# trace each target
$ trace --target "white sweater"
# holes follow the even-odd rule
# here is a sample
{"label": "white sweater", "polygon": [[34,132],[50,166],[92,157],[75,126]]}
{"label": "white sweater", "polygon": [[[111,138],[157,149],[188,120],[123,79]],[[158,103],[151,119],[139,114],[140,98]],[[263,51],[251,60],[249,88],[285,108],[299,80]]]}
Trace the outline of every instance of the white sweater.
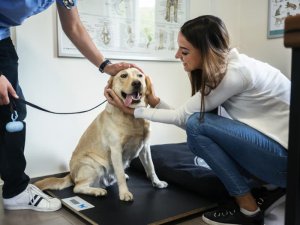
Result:
{"label": "white sweater", "polygon": [[[254,128],[268,136],[279,143],[287,149],[288,143],[289,116],[290,96],[290,92],[291,84],[289,79],[278,70],[266,63],[258,61],[243,54],[239,54],[236,49],[232,49],[229,54],[229,61],[226,74],[220,84],[209,95],[205,97],[205,111],[209,111],[219,106],[223,106],[232,119],[242,122]],[[184,129],[186,122],[190,115],[200,111],[201,98],[201,94],[198,92],[187,100],[184,105],[177,109],[171,109],[168,105],[161,101],[155,109],[151,108],[139,108],[135,109],[134,114],[136,118],[143,118],[153,121],[176,125]]]}

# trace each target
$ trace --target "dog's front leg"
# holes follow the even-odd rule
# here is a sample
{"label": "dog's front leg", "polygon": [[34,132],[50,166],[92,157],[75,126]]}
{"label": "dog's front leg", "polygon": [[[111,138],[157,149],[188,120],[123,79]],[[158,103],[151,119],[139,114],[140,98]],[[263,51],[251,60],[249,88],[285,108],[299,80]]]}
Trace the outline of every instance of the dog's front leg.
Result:
{"label": "dog's front leg", "polygon": [[158,178],[154,168],[154,165],[152,159],[150,146],[149,144],[145,144],[139,154],[139,157],[148,177],[150,178],[152,183],[154,187],[162,188],[166,188],[168,185],[168,183],[164,181],[162,181]]}
{"label": "dog's front leg", "polygon": [[131,192],[130,193],[127,186],[126,179],[122,158],[122,150],[121,146],[114,146],[111,150],[111,159],[115,175],[116,175],[119,191],[119,196],[120,200],[125,201],[131,201],[133,200],[133,196]]}

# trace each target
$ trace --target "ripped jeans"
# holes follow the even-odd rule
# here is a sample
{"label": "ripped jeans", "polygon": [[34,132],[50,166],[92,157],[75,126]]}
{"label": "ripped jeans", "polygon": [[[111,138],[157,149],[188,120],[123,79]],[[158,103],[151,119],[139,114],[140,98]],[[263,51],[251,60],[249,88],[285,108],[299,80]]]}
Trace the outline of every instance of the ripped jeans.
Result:
{"label": "ripped jeans", "polygon": [[251,189],[247,180],[253,177],[267,184],[272,184],[281,187],[286,187],[287,175],[287,150],[277,142],[258,131],[243,123],[209,113],[204,113],[204,121],[199,121],[200,113],[194,113],[188,120],[186,125],[187,141],[189,147],[192,152],[203,159],[215,173],[223,183],[231,196],[240,196],[248,193]]}

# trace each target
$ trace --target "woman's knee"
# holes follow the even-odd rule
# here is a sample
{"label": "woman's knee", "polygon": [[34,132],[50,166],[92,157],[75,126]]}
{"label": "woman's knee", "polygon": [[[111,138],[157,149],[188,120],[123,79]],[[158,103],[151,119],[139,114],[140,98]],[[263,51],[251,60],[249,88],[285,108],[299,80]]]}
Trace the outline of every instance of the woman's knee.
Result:
{"label": "woman's knee", "polygon": [[200,115],[202,114],[198,113],[195,113],[189,117],[186,123],[186,132],[189,137],[190,133],[192,135],[197,133],[197,131],[201,125],[200,120]]}
{"label": "woman's knee", "polygon": [[201,134],[205,131],[205,127],[212,123],[212,122],[217,115],[210,113],[204,113],[203,117],[202,118],[201,113],[193,113],[195,114],[191,115],[187,121],[186,125],[186,129],[187,135],[197,135]]}
{"label": "woman's knee", "polygon": [[205,120],[202,120],[206,118],[201,118],[201,114],[199,113],[194,113],[194,114],[190,116],[186,124],[187,143],[191,152],[192,152],[196,155],[200,156],[203,154],[199,153],[203,150],[200,150],[204,147],[201,145],[205,145],[206,141],[205,142],[206,137],[204,133]]}

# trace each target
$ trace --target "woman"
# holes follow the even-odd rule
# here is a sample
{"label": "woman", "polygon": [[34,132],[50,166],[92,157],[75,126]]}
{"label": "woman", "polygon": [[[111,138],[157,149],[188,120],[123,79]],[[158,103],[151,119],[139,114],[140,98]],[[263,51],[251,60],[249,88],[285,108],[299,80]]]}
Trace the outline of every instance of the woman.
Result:
{"label": "woman", "polygon": [[[192,90],[192,97],[181,107],[173,110],[154,95],[149,96],[150,105],[156,108],[139,108],[134,110],[126,107],[109,88],[104,92],[110,103],[115,105],[125,112],[132,114],[137,118],[143,118],[153,121],[178,125],[186,129],[188,146],[193,153],[204,159],[224,184],[230,195],[234,197],[236,204],[231,204],[227,206],[221,206],[213,211],[204,213],[203,220],[209,224],[263,224],[263,213],[284,194],[284,189],[286,185],[288,128],[290,93],[290,81],[278,70],[269,65],[239,53],[236,49],[230,49],[228,32],[223,22],[215,16],[205,15],[188,21],[182,26],[178,36],[178,42],[179,48],[175,56],[182,61],[185,71],[189,73]],[[280,187],[274,196],[265,201],[259,207],[260,199],[255,199],[251,192],[251,187],[246,178],[254,178],[266,184],[270,184]],[[209,113],[213,108],[223,106],[232,119]]]}

